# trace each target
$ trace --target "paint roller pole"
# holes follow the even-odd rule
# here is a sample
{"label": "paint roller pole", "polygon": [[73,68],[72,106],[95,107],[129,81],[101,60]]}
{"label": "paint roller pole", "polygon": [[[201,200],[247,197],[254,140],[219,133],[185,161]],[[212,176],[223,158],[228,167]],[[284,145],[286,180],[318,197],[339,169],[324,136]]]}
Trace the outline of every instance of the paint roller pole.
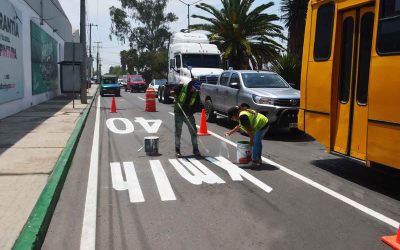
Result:
{"label": "paint roller pole", "polygon": [[179,103],[177,103],[178,106],[182,112],[184,116],[188,122],[188,123],[192,129],[193,132],[195,133],[198,140],[202,146],[206,151],[208,154],[209,152],[209,151],[205,146],[202,141],[197,135],[196,133],[196,129],[194,128],[190,122],[189,118],[188,117]]}

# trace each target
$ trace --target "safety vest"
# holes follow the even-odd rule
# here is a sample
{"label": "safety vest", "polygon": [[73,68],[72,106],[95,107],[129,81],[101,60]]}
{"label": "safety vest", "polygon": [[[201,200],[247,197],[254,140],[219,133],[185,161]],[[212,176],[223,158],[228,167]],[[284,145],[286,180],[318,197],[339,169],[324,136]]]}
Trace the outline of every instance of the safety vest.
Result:
{"label": "safety vest", "polygon": [[[251,110],[244,110],[246,111],[242,111],[239,113],[239,117],[243,115],[247,115],[250,122],[250,126],[255,132],[260,130],[265,127],[265,126],[268,122],[268,118],[263,115],[258,113],[258,112]],[[247,132],[246,128],[240,123],[240,119],[239,121],[239,125],[241,130]]]}
{"label": "safety vest", "polygon": [[[175,107],[175,112],[179,112],[180,110],[178,103],[182,108],[184,104],[185,104],[188,93],[188,84],[184,84],[179,94]],[[198,94],[197,91],[193,93],[191,99],[189,103],[189,106],[193,106],[195,104],[196,100]]]}

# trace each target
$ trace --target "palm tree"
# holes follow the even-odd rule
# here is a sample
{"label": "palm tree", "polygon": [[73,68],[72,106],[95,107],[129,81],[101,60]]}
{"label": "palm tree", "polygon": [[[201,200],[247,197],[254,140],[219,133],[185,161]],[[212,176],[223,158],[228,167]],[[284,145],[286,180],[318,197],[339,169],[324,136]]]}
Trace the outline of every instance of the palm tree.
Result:
{"label": "palm tree", "polygon": [[298,57],[292,54],[285,54],[277,57],[271,62],[272,65],[271,70],[277,73],[281,76],[288,82],[294,84],[296,89],[300,89],[300,81],[301,65],[299,62]]}
{"label": "palm tree", "polygon": [[273,5],[273,1],[256,7],[251,12],[250,10],[255,0],[221,0],[223,7],[219,10],[212,6],[204,3],[196,5],[196,7],[203,10],[212,16],[191,15],[194,18],[198,18],[209,22],[205,24],[190,25],[190,29],[195,30],[202,30],[210,32],[209,36],[211,41],[218,45],[219,49],[223,52],[225,60],[229,60],[230,64],[236,69],[247,69],[249,66],[249,60],[255,65],[260,68],[263,61],[268,61],[279,54],[280,51],[284,49],[276,40],[285,38],[282,32],[284,28],[272,22],[280,20],[278,16],[274,14],[268,14],[264,12]]}
{"label": "palm tree", "polygon": [[309,0],[281,0],[281,10],[283,14],[282,18],[285,24],[285,26],[288,30],[288,52],[292,53],[301,59],[303,45],[305,25],[306,21],[307,9]]}

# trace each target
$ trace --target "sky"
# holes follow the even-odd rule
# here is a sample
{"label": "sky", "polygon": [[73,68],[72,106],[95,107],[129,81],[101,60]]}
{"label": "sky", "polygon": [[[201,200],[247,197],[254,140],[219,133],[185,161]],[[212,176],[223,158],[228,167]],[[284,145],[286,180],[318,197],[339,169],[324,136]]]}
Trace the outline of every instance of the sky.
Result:
{"label": "sky", "polygon": [[[122,44],[114,37],[111,41],[109,37],[110,33],[111,21],[109,13],[109,8],[113,6],[120,7],[120,2],[117,0],[86,0],[87,18],[87,24],[91,23],[99,25],[96,27],[92,27],[92,54],[95,56],[96,51],[94,47],[98,46],[94,42],[102,42],[100,52],[100,56],[102,59],[102,72],[108,72],[109,67],[112,66],[120,65],[120,59],[119,54],[121,50],[129,49],[128,44]],[[170,0],[167,5],[166,12],[173,12],[178,18],[178,20],[170,25],[171,32],[176,32],[187,27],[187,6],[182,3],[178,0]],[[73,30],[79,29],[80,21],[80,0],[59,0],[72,25]],[[274,0],[275,5],[269,9],[271,12],[281,16],[279,9],[279,2],[281,1]],[[220,0],[203,0],[202,2],[219,7],[220,8],[222,5]],[[190,6],[190,15],[195,14],[205,14],[202,10],[198,9],[194,6]],[[190,18],[190,23],[193,24],[203,22],[198,19]],[[266,1],[264,0],[256,0],[253,5],[257,6]],[[196,0],[182,0],[188,4],[196,2]],[[89,28],[87,28],[87,39],[89,39]]]}

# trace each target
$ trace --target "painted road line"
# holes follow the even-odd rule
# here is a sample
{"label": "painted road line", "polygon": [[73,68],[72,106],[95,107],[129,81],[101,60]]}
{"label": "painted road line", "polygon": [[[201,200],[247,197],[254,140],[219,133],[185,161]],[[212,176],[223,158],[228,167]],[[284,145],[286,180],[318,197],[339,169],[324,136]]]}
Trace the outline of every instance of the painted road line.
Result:
{"label": "painted road line", "polygon": [[101,96],[98,97],[94,131],[92,147],[91,153],[89,173],[85,205],[80,246],[80,249],[91,250],[95,250],[96,232],[96,220],[97,200],[98,178],[99,149],[100,123]]}
{"label": "painted road line", "polygon": [[189,161],[198,168],[202,172],[207,176],[208,176],[208,180],[206,182],[210,184],[215,184],[213,183],[221,184],[226,182],[223,180],[214,173],[204,165],[198,160],[194,158],[188,158]]}
{"label": "painted road line", "polygon": [[223,169],[226,170],[231,177],[233,181],[243,181],[243,177],[264,191],[268,193],[269,193],[273,190],[272,188],[253,176],[244,170],[240,168],[228,160],[223,157],[216,157],[214,158],[210,157],[206,157],[207,160],[213,163]]}
{"label": "painted road line", "polygon": [[176,115],[172,112],[167,112],[171,115],[173,116]]}
{"label": "painted road line", "polygon": [[137,202],[144,202],[145,200],[139,182],[133,162],[123,162],[126,177],[126,181],[130,199],[130,202],[134,203]]}
{"label": "painted road line", "polygon": [[[288,174],[312,186],[325,193],[330,195],[363,212],[391,226],[395,228],[399,228],[400,224],[399,222],[392,219],[365,206],[357,202],[326,187],[314,181],[283,166],[275,162],[264,157],[261,159],[266,163],[274,166],[278,168]],[[213,132],[208,131],[211,135],[237,148],[237,144]]]}
{"label": "painted road line", "polygon": [[176,200],[176,197],[170,183],[168,178],[159,160],[150,160],[150,163],[154,178],[162,201],[167,201]]}
{"label": "painted road line", "polygon": [[[107,118],[106,124],[107,128],[112,132],[118,134],[126,134],[133,133],[134,131],[134,127],[132,123],[128,119],[124,118],[109,118],[108,120]],[[117,120],[124,124],[125,128],[124,129],[120,129],[115,126],[115,121]]]}
{"label": "painted road line", "polygon": [[143,101],[145,101],[145,99],[139,96],[137,96],[137,98]]}
{"label": "painted road line", "polygon": [[[270,164],[278,168],[288,174],[312,186],[325,193],[330,195],[355,208],[383,222],[395,228],[399,228],[400,222],[394,220],[365,206],[357,202],[326,187],[316,182],[285,167],[275,162],[264,157],[262,157],[263,162]],[[237,144],[213,132],[208,131],[211,135],[237,148]]]}

